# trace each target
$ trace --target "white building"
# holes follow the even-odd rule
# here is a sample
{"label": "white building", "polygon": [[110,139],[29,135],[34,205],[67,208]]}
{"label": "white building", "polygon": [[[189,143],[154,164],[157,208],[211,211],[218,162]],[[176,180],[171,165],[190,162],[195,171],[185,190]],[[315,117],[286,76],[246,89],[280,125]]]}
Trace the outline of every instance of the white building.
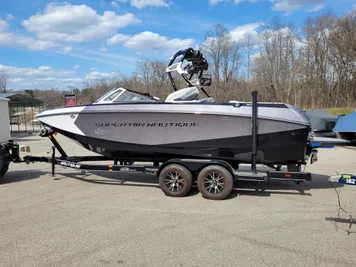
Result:
{"label": "white building", "polygon": [[0,98],[0,115],[1,113],[0,120],[0,143],[4,143],[10,140],[11,139],[10,130],[9,111],[8,105],[9,99],[5,98]]}

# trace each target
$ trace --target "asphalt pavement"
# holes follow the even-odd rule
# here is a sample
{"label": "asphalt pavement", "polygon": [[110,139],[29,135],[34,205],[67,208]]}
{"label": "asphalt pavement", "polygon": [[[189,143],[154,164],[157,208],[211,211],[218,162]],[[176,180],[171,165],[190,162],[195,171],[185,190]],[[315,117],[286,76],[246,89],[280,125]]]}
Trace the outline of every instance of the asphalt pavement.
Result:
{"label": "asphalt pavement", "polygon": [[[56,177],[51,177],[51,165],[47,163],[21,164],[11,164],[9,172],[0,182],[0,267],[41,266],[243,266],[333,266],[356,266],[356,233],[348,234],[348,216],[341,212],[338,219],[338,198],[335,190],[327,180],[327,176],[337,173],[356,173],[356,150],[346,148],[320,149],[318,163],[307,166],[306,171],[313,172],[313,181],[302,185],[283,183],[273,183],[264,186],[265,193],[255,192],[256,184],[241,183],[228,199],[220,201],[205,200],[195,188],[189,196],[182,198],[173,198],[165,196],[158,186],[156,178],[152,175],[99,172],[83,173],[78,170],[56,167]],[[39,156],[49,155],[51,144],[49,140],[35,136],[14,137],[16,142],[31,146],[31,153],[21,153]],[[343,208],[356,217],[356,186],[333,184],[340,193],[340,200]],[[88,155],[88,152],[60,135],[59,140],[70,155]],[[356,225],[352,225],[351,231],[356,232]]]}

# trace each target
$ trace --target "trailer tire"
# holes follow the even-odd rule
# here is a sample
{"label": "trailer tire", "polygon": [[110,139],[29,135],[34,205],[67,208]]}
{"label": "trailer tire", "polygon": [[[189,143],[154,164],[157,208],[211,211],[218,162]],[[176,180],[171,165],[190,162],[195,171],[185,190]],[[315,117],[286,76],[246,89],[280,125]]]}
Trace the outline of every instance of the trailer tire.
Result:
{"label": "trailer tire", "polygon": [[2,147],[0,147],[0,179],[3,178],[7,171],[8,171],[9,163],[7,159],[8,158],[7,151]]}
{"label": "trailer tire", "polygon": [[208,199],[215,200],[220,200],[224,199],[229,196],[233,188],[233,176],[229,170],[219,165],[209,165],[201,170],[198,175],[197,180],[197,186],[203,197]]}
{"label": "trailer tire", "polygon": [[192,185],[192,173],[185,167],[179,164],[170,164],[163,168],[159,175],[159,184],[161,189],[167,196],[176,197],[183,197],[187,195],[191,189]]}

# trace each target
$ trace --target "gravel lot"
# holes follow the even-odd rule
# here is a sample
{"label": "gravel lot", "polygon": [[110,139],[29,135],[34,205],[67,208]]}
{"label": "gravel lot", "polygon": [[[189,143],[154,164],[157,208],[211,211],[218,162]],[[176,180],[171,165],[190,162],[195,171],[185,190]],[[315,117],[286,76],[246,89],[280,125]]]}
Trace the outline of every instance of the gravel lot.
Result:
{"label": "gravel lot", "polygon": [[[186,198],[172,198],[165,196],[158,186],[155,177],[141,174],[125,174],[101,172],[85,173],[71,169],[58,168],[55,178],[50,175],[51,165],[46,163],[24,164],[11,164],[9,173],[0,182],[0,266],[52,266],[226,266],[356,266],[356,233],[348,235],[346,231],[348,224],[341,222],[336,223],[330,218],[337,218],[338,205],[336,192],[327,181],[327,176],[336,173],[356,173],[356,150],[346,148],[320,149],[318,162],[307,167],[306,171],[313,172],[313,182],[299,186],[287,183],[277,183],[266,185],[266,193],[254,193],[254,184],[242,183],[229,199],[221,201],[213,201],[202,198],[196,189]],[[31,154],[41,156],[50,151],[50,141],[36,136],[16,137],[17,142],[31,146]],[[337,185],[341,193],[341,201],[344,208],[356,216],[356,187]],[[65,149],[73,155],[88,155],[88,152],[60,135],[59,140]],[[356,231],[356,224],[351,230]],[[348,217],[341,213],[342,218]]]}

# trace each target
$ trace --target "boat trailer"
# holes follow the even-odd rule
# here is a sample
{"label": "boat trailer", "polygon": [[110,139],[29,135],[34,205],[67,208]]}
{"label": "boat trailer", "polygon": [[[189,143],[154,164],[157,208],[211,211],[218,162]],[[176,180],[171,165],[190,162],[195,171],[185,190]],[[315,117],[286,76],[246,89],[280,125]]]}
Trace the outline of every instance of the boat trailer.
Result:
{"label": "boat trailer", "polygon": [[[120,161],[111,159],[104,156],[79,156],[69,157],[55,138],[56,133],[51,133],[47,136],[52,143],[52,155],[48,157],[26,156],[13,162],[24,162],[28,164],[38,162],[43,162],[50,163],[52,167],[52,176],[55,176],[55,167],[60,166],[78,170],[135,173],[143,173],[157,175],[160,187],[166,195],[174,197],[182,197],[188,194],[194,182],[203,196],[208,199],[220,200],[228,197],[234,187],[234,183],[240,181],[246,181],[262,183],[270,181],[286,181],[293,182],[297,184],[312,180],[311,174],[306,172],[294,172],[272,171],[258,172],[256,168],[256,164],[252,164],[252,171],[243,171],[235,170],[230,164],[223,160],[215,159],[191,159],[173,158],[163,163],[153,162],[149,165],[139,164],[135,164],[131,161]],[[97,162],[99,161],[113,161],[113,164],[88,164],[82,162]],[[56,150],[60,152],[60,156],[56,156]],[[261,187],[258,191],[264,191]]]}

